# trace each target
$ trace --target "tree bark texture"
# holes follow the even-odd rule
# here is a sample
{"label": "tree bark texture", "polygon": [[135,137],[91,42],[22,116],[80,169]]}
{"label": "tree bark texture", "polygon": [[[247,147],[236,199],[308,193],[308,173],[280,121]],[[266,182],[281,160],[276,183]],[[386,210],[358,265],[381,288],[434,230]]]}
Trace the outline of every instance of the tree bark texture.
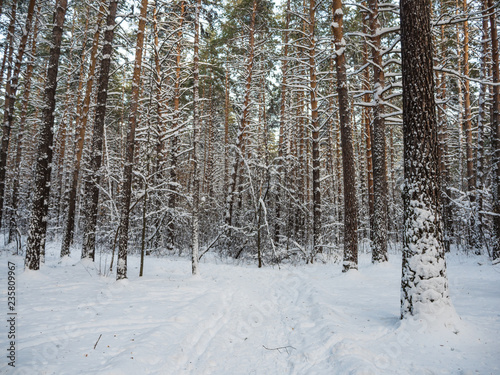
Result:
{"label": "tree bark texture", "polygon": [[54,115],[56,100],[57,79],[62,38],[65,15],[67,7],[67,0],[57,0],[55,9],[54,26],[52,32],[51,44],[47,74],[44,92],[44,104],[42,114],[42,122],[39,132],[39,141],[37,151],[37,158],[35,164],[34,187],[33,191],[31,215],[26,250],[26,255],[25,264],[27,268],[34,270],[38,270],[43,259],[45,244],[47,226],[51,170],[53,137]]}
{"label": "tree bark texture", "polygon": [[137,123],[142,61],[143,56],[144,36],[148,4],[148,0],[142,0],[138,30],[134,69],[132,81],[132,93],[130,113],[126,147],[126,156],[124,168],[123,181],[121,192],[122,196],[120,215],[120,226],[118,244],[118,255],[117,280],[127,278],[127,254],[128,242],[129,218],[132,188],[132,173],[134,161],[135,137]]}
{"label": "tree bark texture", "polygon": [[98,83],[96,109],[94,121],[90,157],[90,174],[85,182],[84,189],[85,207],[83,211],[84,215],[84,235],[82,251],[82,258],[89,258],[94,260],[95,256],[95,246],[98,202],[99,200],[99,191],[100,171],[102,160],[104,126],[106,111],[106,104],[108,92],[108,86],[110,71],[112,49],[118,0],[110,0],[106,22],[106,30],[104,34],[100,72]]}
{"label": "tree bark texture", "polygon": [[404,178],[404,190],[403,195],[404,217],[401,308],[401,319],[413,315],[432,314],[449,305],[448,288],[442,231],[442,222],[440,209],[439,168],[439,146],[437,136],[437,123],[435,110],[433,64],[432,57],[432,43],[430,25],[430,3],[425,0],[401,0],[400,6],[402,53],[403,95]]}
{"label": "tree bark texture", "polygon": [[357,214],[356,179],[353,146],[352,127],[349,104],[345,55],[345,49],[346,45],[343,36],[343,21],[342,0],[333,0],[333,31],[335,42],[335,53],[337,81],[337,87],[339,110],[341,135],[343,168],[344,196],[344,247],[343,272],[358,268]]}
{"label": "tree bark texture", "polygon": [[384,109],[384,101],[383,94],[385,82],[381,49],[381,43],[379,15],[378,8],[378,0],[369,0],[370,13],[369,20],[371,30],[371,34],[374,93],[373,122],[372,145],[373,171],[374,203],[374,207],[372,252],[372,261],[374,263],[387,261],[387,232],[388,228],[387,219],[387,183],[385,121],[383,117]]}
{"label": "tree bark texture", "polygon": [[[94,32],[93,42],[90,54],[90,66],[88,72],[88,76],[86,84],[84,101],[81,106],[78,100],[78,108],[76,122],[76,155],[69,189],[68,200],[68,210],[66,220],[64,224],[64,228],[63,237],[60,255],[62,257],[70,254],[70,248],[74,235],[76,208],[77,194],[85,136],[86,132],[95,72],[97,61],[97,55],[99,43],[101,23],[105,10],[105,4],[103,0],[97,16],[95,34]],[[84,63],[85,49],[83,48],[81,63],[80,82],[83,83]],[[81,86],[78,88],[81,90]]]}

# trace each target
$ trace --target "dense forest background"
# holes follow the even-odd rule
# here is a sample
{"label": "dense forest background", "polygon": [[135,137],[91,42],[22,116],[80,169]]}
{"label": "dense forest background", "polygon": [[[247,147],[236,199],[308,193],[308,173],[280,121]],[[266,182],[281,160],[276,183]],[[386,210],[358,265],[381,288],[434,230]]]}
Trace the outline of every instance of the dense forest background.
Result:
{"label": "dense forest background", "polygon": [[[402,89],[399,2],[358,1],[342,5],[340,1],[288,0],[277,3],[268,0],[182,1],[72,1],[41,1],[5,1],[0,4],[1,91],[0,107],[4,110],[0,165],[0,218],[6,241],[17,242],[19,250],[24,252],[31,214],[39,206],[41,229],[37,244],[42,256],[46,241],[62,241],[61,255],[68,255],[72,246],[83,246],[85,256],[111,252],[121,259],[128,252],[150,255],[183,254],[193,249],[197,259],[210,251],[225,257],[254,259],[258,265],[344,259],[344,267],[356,267],[357,251],[372,252],[373,261],[385,261],[388,251],[401,249],[403,225],[402,185],[403,181]],[[500,8],[494,0],[432,0],[432,33],[440,166],[441,206],[445,247],[455,246],[467,253],[500,257],[500,210],[498,201],[499,119],[499,92],[497,16]],[[57,81],[51,75],[57,30],[60,35]],[[54,110],[45,102],[50,81],[54,83]],[[39,199],[42,187],[50,190],[50,200]],[[46,179],[35,183],[37,173],[44,171]],[[39,144],[41,139],[49,140],[44,152]]]}

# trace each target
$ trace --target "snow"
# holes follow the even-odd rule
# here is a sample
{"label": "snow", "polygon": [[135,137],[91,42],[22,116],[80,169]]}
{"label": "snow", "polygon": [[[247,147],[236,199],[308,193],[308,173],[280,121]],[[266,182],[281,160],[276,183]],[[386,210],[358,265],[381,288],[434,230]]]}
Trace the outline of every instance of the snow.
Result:
{"label": "snow", "polygon": [[[114,275],[108,273],[109,255],[97,256],[95,264],[89,260],[80,261],[78,252],[59,260],[59,243],[48,243],[47,262],[39,271],[22,271],[23,258],[2,252],[0,264],[1,286],[1,306],[7,306],[6,280],[8,260],[16,262],[17,304],[17,354],[15,371],[8,367],[4,355],[0,361],[0,373],[27,374],[364,374],[500,374],[500,349],[498,342],[500,331],[500,265],[493,266],[484,258],[453,254],[447,257],[450,296],[458,315],[435,314],[419,319],[399,320],[400,308],[401,256],[392,253],[389,262],[373,265],[369,254],[360,254],[359,270],[342,273],[342,265],[335,263],[258,268],[254,265],[221,263],[220,259],[209,253],[202,258],[199,276],[192,278],[190,259],[146,257],[144,277],[138,278],[139,257],[129,256],[128,280],[115,281]],[[6,349],[7,326],[4,321],[0,338],[1,348]]]}

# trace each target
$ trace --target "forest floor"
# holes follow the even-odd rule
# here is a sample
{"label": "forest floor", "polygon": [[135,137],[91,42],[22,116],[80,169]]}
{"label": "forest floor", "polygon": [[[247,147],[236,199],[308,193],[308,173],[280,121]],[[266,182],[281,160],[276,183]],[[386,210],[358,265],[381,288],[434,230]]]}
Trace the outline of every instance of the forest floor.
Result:
{"label": "forest floor", "polygon": [[[500,265],[493,266],[486,258],[452,254],[447,259],[451,299],[460,319],[437,319],[433,321],[399,321],[401,256],[393,253],[388,264],[372,265],[368,254],[360,254],[360,270],[343,274],[338,263],[258,268],[254,265],[222,263],[215,258],[206,258],[200,265],[201,276],[192,278],[190,261],[185,258],[146,258],[144,277],[138,278],[139,257],[129,257],[128,280],[116,282],[113,275],[104,275],[99,270],[99,263],[81,262],[77,253],[61,261],[58,257],[59,244],[51,243],[48,247],[46,264],[38,271],[23,271],[23,259],[6,250],[1,252],[0,267],[2,319],[0,373],[17,374],[226,374],[230,375],[247,374],[395,374],[399,375],[462,374],[500,374]],[[7,261],[16,263],[16,368],[9,367],[7,357]]]}

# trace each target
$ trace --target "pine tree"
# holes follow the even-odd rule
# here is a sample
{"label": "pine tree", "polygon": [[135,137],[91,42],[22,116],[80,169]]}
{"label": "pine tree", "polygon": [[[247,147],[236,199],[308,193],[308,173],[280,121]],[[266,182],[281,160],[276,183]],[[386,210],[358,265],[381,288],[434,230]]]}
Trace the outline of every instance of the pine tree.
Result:
{"label": "pine tree", "polygon": [[401,319],[411,315],[428,314],[449,304],[448,289],[442,230],[442,220],[439,205],[439,165],[437,133],[437,122],[435,112],[434,83],[429,3],[425,0],[400,0],[402,57],[403,89],[404,181],[403,197],[404,207],[404,224],[401,308]]}
{"label": "pine tree", "polygon": [[[60,256],[62,257],[70,254],[70,247],[73,240],[75,223],[77,194],[85,137],[86,132],[95,73],[99,40],[101,33],[101,24],[105,9],[104,0],[102,0],[97,16],[96,24],[90,56],[90,63],[83,102],[77,101],[78,107],[75,127],[76,129],[76,157],[74,162],[68,197],[67,207],[68,207],[66,220],[64,224],[64,229]],[[84,70],[85,47],[82,53],[79,86],[79,90],[82,89]]]}
{"label": "pine tree", "polygon": [[126,158],[124,166],[123,182],[121,191],[122,197],[120,216],[119,245],[118,257],[117,280],[127,278],[127,254],[129,226],[129,215],[131,199],[132,185],[132,172],[134,161],[135,137],[137,122],[140,87],[143,50],[148,0],[142,0],[139,22],[134,70],[132,81],[132,97],[129,121],[129,126],[127,134],[126,153]]}
{"label": "pine tree", "polygon": [[349,107],[349,103],[345,56],[345,40],[343,36],[343,21],[342,0],[333,0],[333,31],[335,39],[335,54],[337,77],[337,88],[339,107],[340,122],[342,145],[343,174],[344,188],[344,249],[343,272],[348,271],[350,269],[357,269],[358,265],[357,218],[357,205],[354,156],[353,147],[352,126]]}
{"label": "pine tree", "polygon": [[500,78],[499,53],[498,30],[496,15],[493,11],[494,4],[493,0],[488,0],[488,6],[490,14],[490,29],[491,37],[492,63],[493,83],[495,84],[493,88],[493,96],[491,122],[491,130],[493,138],[493,153],[492,162],[494,166],[494,173],[492,177],[493,199],[494,225],[494,234],[496,238],[492,256],[494,261],[500,260]]}
{"label": "pine tree", "polygon": [[369,0],[369,4],[370,10],[369,15],[371,31],[372,59],[373,66],[374,94],[372,146],[373,174],[374,198],[374,206],[372,256],[373,263],[387,261],[387,233],[388,229],[387,218],[387,182],[386,159],[385,123],[384,114],[384,93],[385,79],[382,59],[381,36],[381,27],[379,17],[379,7],[378,0]]}
{"label": "pine tree", "polygon": [[200,123],[200,111],[199,107],[200,103],[199,92],[199,58],[200,22],[201,0],[197,0],[195,11],[195,22],[194,24],[195,30],[193,59],[194,71],[193,75],[194,79],[193,84],[193,158],[192,162],[193,166],[193,181],[192,214],[192,230],[191,234],[192,238],[192,274],[197,276],[198,272],[199,229],[200,203],[200,169],[199,162],[200,134],[201,130]]}
{"label": "pine tree", "polygon": [[84,236],[82,252],[82,258],[89,258],[94,260],[95,256],[95,242],[99,196],[99,186],[100,176],[99,172],[102,162],[103,145],[104,125],[106,113],[106,104],[108,93],[108,88],[115,27],[115,20],[118,4],[118,0],[111,0],[109,3],[102,51],[102,55],[98,85],[96,109],[92,136],[90,170],[90,175],[85,182],[84,190],[85,204],[83,212],[85,216],[84,229]]}
{"label": "pine tree", "polygon": [[55,13],[47,75],[44,93],[44,105],[42,115],[42,123],[40,131],[35,168],[34,185],[31,216],[29,231],[27,242],[25,263],[28,268],[34,270],[38,270],[43,259],[45,246],[50,188],[53,137],[54,115],[56,100],[57,79],[63,32],[64,21],[67,8],[67,0],[56,0]]}

